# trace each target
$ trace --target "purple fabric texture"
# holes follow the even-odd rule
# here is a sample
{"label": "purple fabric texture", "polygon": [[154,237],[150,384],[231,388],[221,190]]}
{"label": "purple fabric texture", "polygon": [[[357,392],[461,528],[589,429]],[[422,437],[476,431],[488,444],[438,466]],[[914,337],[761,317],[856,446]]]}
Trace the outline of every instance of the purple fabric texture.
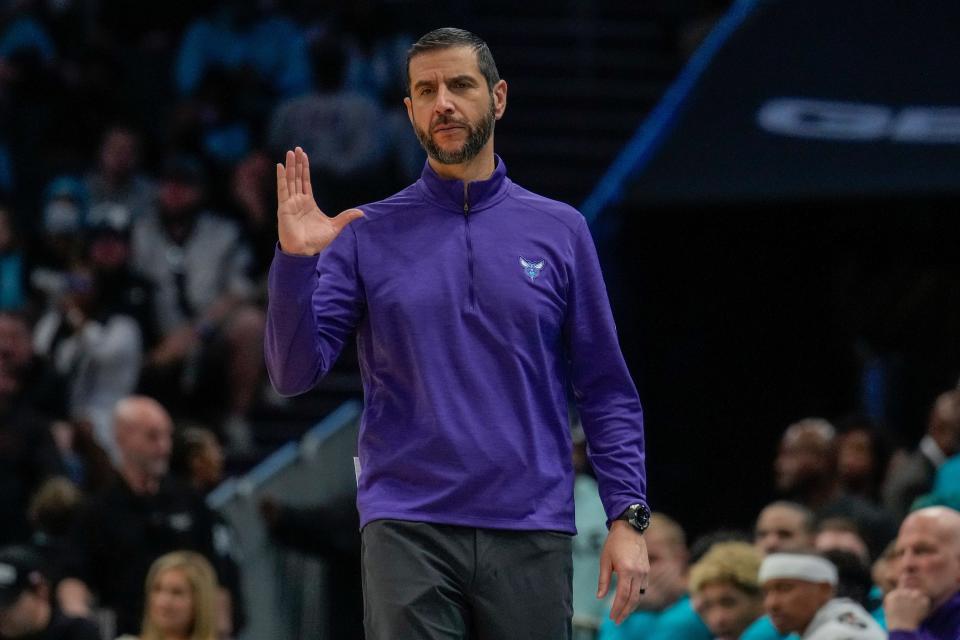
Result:
{"label": "purple fabric texture", "polygon": [[500,158],[490,179],[467,183],[442,179],[427,164],[419,181],[386,200],[362,206],[365,217],[352,223],[318,257],[297,257],[277,250],[269,275],[269,303],[265,350],[269,375],[279,394],[291,395],[309,391],[328,370],[355,328],[365,395],[359,440],[358,505],[362,524],[384,518],[501,529],[575,531],[571,450],[566,389],[572,384],[607,516],[613,519],[632,503],[647,503],[642,408],[621,351],[595,248],[584,218],[570,206],[531,193],[510,181]]}
{"label": "purple fabric texture", "polygon": [[889,640],[960,640],[960,590],[954,596],[927,617],[916,631],[890,631],[888,635]]}

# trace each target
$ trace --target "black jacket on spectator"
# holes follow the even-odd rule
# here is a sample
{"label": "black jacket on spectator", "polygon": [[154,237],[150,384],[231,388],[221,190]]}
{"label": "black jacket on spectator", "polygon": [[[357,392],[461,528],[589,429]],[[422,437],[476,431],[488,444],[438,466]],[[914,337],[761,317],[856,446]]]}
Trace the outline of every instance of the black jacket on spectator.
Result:
{"label": "black jacket on spectator", "polygon": [[29,636],[29,640],[102,640],[100,632],[96,625],[87,619],[67,616],[54,607],[50,622],[46,629],[39,633]]}
{"label": "black jacket on spectator", "polygon": [[118,634],[139,632],[142,620],[145,578],[152,562],[161,555],[176,550],[191,550],[202,554],[212,563],[225,587],[231,592],[236,607],[241,602],[237,569],[229,555],[231,543],[217,527],[215,515],[207,506],[202,496],[189,486],[169,477],[162,480],[158,493],[151,495],[136,495],[122,478],[99,494],[91,498],[80,514],[73,533],[71,555],[64,568],[64,575],[80,578],[98,595],[101,605],[115,610]]}

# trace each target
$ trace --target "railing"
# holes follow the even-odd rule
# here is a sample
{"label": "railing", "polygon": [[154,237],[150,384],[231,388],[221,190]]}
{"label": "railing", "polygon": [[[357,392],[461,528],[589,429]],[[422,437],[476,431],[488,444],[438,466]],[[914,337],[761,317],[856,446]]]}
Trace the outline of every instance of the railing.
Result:
{"label": "railing", "polygon": [[297,506],[312,506],[326,504],[356,492],[353,458],[355,454],[361,405],[355,400],[341,406],[306,434],[299,443],[291,442],[274,453],[243,477],[228,480],[207,497],[209,505],[223,516],[234,531],[247,613],[247,625],[238,640],[270,639],[275,640],[333,640],[322,637],[328,613],[322,605],[326,588],[324,565],[320,560],[279,547],[272,542],[258,511],[258,503],[263,496],[273,496],[285,504]]}

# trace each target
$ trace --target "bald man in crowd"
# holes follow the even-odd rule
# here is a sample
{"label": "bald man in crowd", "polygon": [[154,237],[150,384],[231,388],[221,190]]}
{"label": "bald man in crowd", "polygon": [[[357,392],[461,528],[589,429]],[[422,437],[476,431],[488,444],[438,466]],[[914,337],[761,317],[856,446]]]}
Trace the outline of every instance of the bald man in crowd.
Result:
{"label": "bald man in crowd", "polygon": [[143,585],[150,565],[158,557],[173,550],[193,550],[206,556],[215,567],[221,580],[226,576],[236,576],[236,582],[226,585],[232,598],[225,598],[225,608],[239,601],[239,581],[231,555],[229,531],[220,526],[199,492],[168,474],[172,445],[173,423],[166,409],[154,399],[143,396],[130,396],[117,403],[114,413],[114,429],[120,456],[116,481],[101,492],[91,497],[83,508],[71,539],[73,555],[66,561],[65,578],[57,591],[64,611],[76,615],[88,615],[93,594],[98,596],[99,605],[115,610],[118,634],[139,632],[142,619],[142,601]]}
{"label": "bald man in crowd", "polygon": [[957,640],[960,636],[960,513],[947,507],[930,507],[911,513],[901,525],[895,548],[895,559],[897,571],[897,585],[884,599],[884,608],[890,640]]}
{"label": "bald man in crowd", "polygon": [[764,606],[774,625],[780,633],[797,633],[802,640],[885,640],[887,634],[861,605],[849,599],[836,597],[838,575],[836,567],[823,557],[811,554],[776,553],[767,556],[760,567],[759,579],[764,595]]}

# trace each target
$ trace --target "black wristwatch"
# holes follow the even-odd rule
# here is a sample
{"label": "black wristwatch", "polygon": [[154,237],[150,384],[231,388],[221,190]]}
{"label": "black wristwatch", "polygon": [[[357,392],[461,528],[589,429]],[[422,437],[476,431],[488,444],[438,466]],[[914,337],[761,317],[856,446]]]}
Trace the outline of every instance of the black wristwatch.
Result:
{"label": "black wristwatch", "polygon": [[616,520],[624,520],[640,533],[645,532],[650,523],[651,512],[645,505],[637,503],[629,506]]}

